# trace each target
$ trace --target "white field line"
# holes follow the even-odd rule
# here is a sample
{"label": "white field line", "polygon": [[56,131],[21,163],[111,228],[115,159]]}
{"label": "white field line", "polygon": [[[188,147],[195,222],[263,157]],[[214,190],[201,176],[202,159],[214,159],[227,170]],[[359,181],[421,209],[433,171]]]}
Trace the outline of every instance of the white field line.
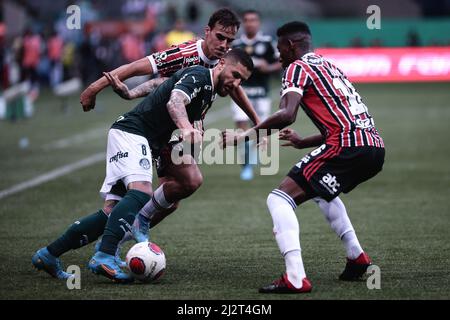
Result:
{"label": "white field line", "polygon": [[[7,189],[0,191],[0,199],[7,197],[14,194],[42,184],[73,172],[80,169],[90,166],[98,162],[105,160],[105,152],[100,152],[78,161],[60,167],[38,176],[15,185]],[[45,150],[59,149],[68,147],[72,145],[82,143],[88,138],[95,138],[105,134],[106,128],[102,128],[100,129],[94,129],[83,133],[77,134],[71,137],[58,140],[43,146]],[[205,124],[209,125],[230,115],[230,111],[227,107],[212,113],[210,113],[205,120]]]}
{"label": "white field line", "polygon": [[92,165],[100,161],[105,160],[105,152],[100,152],[81,160],[63,166],[55,169],[31,179],[24,182],[18,184],[8,189],[0,191],[0,199],[4,198],[11,195],[25,190],[42,184],[68,174],[75,171]]}
{"label": "white field line", "polygon": [[50,151],[53,150],[66,148],[71,146],[78,145],[83,143],[87,140],[92,140],[104,136],[106,137],[107,132],[108,128],[106,125],[101,127],[97,128],[81,133],[72,136],[67,138],[63,138],[46,144],[41,147],[46,151]]}

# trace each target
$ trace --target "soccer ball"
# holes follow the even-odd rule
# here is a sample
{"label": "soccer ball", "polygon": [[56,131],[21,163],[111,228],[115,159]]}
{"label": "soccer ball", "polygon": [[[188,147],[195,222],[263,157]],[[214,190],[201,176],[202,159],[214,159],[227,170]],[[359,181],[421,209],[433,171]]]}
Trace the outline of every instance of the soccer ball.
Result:
{"label": "soccer ball", "polygon": [[166,260],[164,252],[160,248],[159,246],[151,242],[142,242],[134,245],[128,252],[126,256],[126,262],[129,270],[134,278],[143,282],[150,282],[159,279],[164,273],[166,265]]}

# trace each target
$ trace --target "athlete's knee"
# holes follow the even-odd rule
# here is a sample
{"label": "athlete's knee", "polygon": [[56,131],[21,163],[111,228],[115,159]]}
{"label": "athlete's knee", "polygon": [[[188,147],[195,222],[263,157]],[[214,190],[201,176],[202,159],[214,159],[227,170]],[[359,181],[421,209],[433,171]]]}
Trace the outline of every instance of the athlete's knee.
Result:
{"label": "athlete's knee", "polygon": [[102,209],[104,213],[108,216],[109,216],[112,211],[113,210],[115,206],[118,202],[117,200],[106,200],[104,204],[103,209]]}
{"label": "athlete's knee", "polygon": [[288,194],[278,189],[275,189],[267,196],[266,203],[270,211],[275,208],[279,206],[283,206],[287,205],[291,207],[294,211],[295,210],[297,206],[293,198]]}
{"label": "athlete's knee", "polygon": [[169,211],[169,214],[175,211],[179,208],[180,202],[181,201],[176,201],[178,202],[173,203],[171,207],[166,210],[168,213]]}
{"label": "athlete's knee", "polygon": [[189,177],[183,181],[182,182],[183,189],[188,193],[192,194],[193,193],[198,189],[199,189],[203,182],[203,178],[200,172],[196,172],[189,175]]}
{"label": "athlete's knee", "polygon": [[144,193],[150,196],[152,196],[152,186],[151,182],[145,181],[135,181],[137,182],[132,182],[128,184],[128,190],[136,190]]}

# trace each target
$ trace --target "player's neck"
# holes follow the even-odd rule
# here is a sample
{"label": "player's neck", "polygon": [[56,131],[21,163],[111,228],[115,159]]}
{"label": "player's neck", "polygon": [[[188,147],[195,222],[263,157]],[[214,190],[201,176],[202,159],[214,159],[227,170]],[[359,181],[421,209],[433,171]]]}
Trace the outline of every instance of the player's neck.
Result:
{"label": "player's neck", "polygon": [[206,41],[205,40],[201,42],[201,47],[204,54],[207,58],[213,60],[212,55],[208,48],[206,44]]}

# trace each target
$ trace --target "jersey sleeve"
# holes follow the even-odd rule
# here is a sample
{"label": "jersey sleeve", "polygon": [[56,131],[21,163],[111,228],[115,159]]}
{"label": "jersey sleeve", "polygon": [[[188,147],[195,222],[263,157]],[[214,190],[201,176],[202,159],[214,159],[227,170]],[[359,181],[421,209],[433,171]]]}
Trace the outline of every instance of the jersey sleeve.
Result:
{"label": "jersey sleeve", "polygon": [[288,92],[296,92],[303,96],[304,91],[311,82],[311,80],[309,76],[302,66],[295,63],[291,63],[286,69],[283,76],[282,81],[282,86],[281,97]]}
{"label": "jersey sleeve", "polygon": [[183,67],[183,63],[184,59],[183,54],[179,46],[173,46],[171,48],[151,54],[152,55],[146,56],[149,60],[153,70],[154,74],[159,74],[163,77],[170,77],[174,73]]}
{"label": "jersey sleeve", "polygon": [[188,99],[188,105],[192,99],[196,97],[202,90],[206,84],[205,75],[202,73],[194,71],[187,71],[182,77],[174,86],[173,91],[178,91],[184,94]]}

